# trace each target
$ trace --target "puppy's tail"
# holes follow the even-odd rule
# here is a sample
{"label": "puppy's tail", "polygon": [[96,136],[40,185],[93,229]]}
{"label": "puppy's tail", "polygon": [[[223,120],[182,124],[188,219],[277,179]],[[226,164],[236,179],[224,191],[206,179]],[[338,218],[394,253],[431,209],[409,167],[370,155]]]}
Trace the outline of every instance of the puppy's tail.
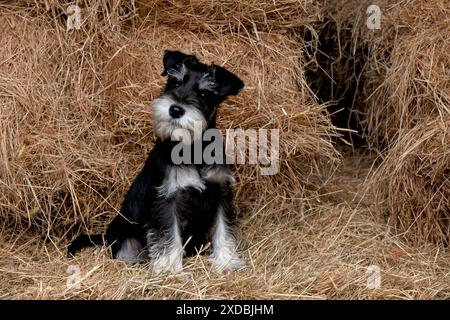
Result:
{"label": "puppy's tail", "polygon": [[73,241],[72,241],[68,247],[68,257],[73,257],[77,252],[86,247],[91,247],[101,245],[104,243],[103,235],[102,234],[90,235],[83,235],[83,234],[79,236]]}

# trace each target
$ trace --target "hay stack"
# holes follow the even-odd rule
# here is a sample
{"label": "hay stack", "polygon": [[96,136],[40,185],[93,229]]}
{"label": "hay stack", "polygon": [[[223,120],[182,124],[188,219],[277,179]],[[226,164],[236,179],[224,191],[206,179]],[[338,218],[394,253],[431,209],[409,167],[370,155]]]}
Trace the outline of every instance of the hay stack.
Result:
{"label": "hay stack", "polygon": [[[140,155],[147,149],[149,141],[142,140],[149,134],[130,136],[130,130],[141,130],[150,124],[148,113],[133,106],[129,107],[115,103],[105,91],[117,81],[112,72],[107,73],[108,60],[111,55],[107,47],[102,47],[101,36],[115,37],[105,20],[98,20],[94,14],[86,17],[86,28],[77,32],[66,32],[63,24],[46,16],[35,15],[33,11],[21,7],[1,12],[0,60],[0,98],[2,109],[0,121],[1,143],[0,175],[1,185],[0,200],[2,216],[18,218],[45,229],[65,225],[72,225],[75,221],[94,222],[99,215],[113,212],[120,200],[132,174],[138,168]],[[94,10],[101,14],[100,6]]]}
{"label": "hay stack", "polygon": [[[238,96],[224,103],[219,113],[218,127],[224,129],[233,128],[252,129],[263,128],[280,130],[280,173],[273,176],[262,177],[259,172],[260,165],[247,164],[238,167],[238,186],[237,191],[240,196],[240,202],[264,204],[270,195],[270,202],[278,198],[283,198],[290,192],[301,196],[304,192],[303,188],[310,183],[308,179],[312,170],[319,173],[316,167],[322,160],[331,161],[337,160],[337,154],[330,141],[330,136],[334,133],[324,106],[318,105],[310,95],[301,71],[299,62],[302,58],[298,49],[298,42],[283,35],[260,32],[259,39],[251,37],[241,37],[216,33],[184,31],[163,26],[152,26],[141,30],[130,38],[128,45],[115,56],[111,63],[114,69],[130,74],[140,60],[146,61],[145,65],[152,67],[147,72],[157,76],[161,70],[161,53],[165,48],[181,50],[201,57],[203,61],[223,65],[240,76],[246,84],[245,90]],[[159,83],[152,95],[157,95],[164,79],[158,78]],[[111,94],[115,96],[124,96],[121,92]],[[124,44],[118,43],[115,47],[120,48]],[[117,87],[127,87],[126,82]],[[278,194],[274,195],[272,190],[278,190]],[[129,78],[123,77],[127,81],[134,81]]]}
{"label": "hay stack", "polygon": [[447,69],[450,64],[450,43],[449,39],[450,21],[447,17],[450,13],[450,3],[439,1],[412,1],[393,9],[381,38],[374,43],[372,59],[368,63],[369,78],[373,81],[367,84],[371,92],[368,99],[368,131],[372,144],[379,147],[386,145],[391,147],[385,153],[383,163],[374,176],[372,183],[375,187],[375,192],[388,218],[398,230],[414,241],[430,240],[449,243],[450,239],[450,160],[449,156],[450,138],[449,132],[450,116],[450,74]]}
{"label": "hay stack", "polygon": [[196,32],[164,26],[157,22],[152,25],[147,23],[133,27],[133,21],[120,21],[121,14],[99,2],[93,7],[82,7],[84,20],[81,30],[66,31],[63,16],[58,15],[57,6],[48,12],[42,9],[14,6],[1,12],[0,62],[0,78],[2,113],[0,117],[0,130],[2,137],[0,148],[0,212],[2,216],[31,224],[41,230],[64,232],[76,225],[91,229],[103,224],[117,212],[122,198],[144,161],[153,141],[151,118],[148,105],[159,93],[164,81],[160,74],[163,49],[177,49],[198,55],[203,60],[225,66],[242,77],[246,84],[244,92],[224,105],[219,116],[221,128],[280,128],[281,169],[279,175],[260,177],[257,165],[238,166],[238,200],[241,209],[253,205],[265,205],[285,201],[288,194],[293,198],[306,197],[311,194],[304,190],[312,180],[309,175],[313,172],[317,173],[320,163],[336,160],[338,155],[330,142],[330,135],[335,134],[323,105],[318,105],[310,95],[299,66],[301,60],[298,41],[281,34],[258,32],[258,37],[204,32]]}
{"label": "hay stack", "polygon": [[450,13],[450,3],[446,1],[412,1],[402,4],[391,11],[385,23],[385,30],[373,44],[372,55],[367,67],[369,75],[367,84],[370,94],[368,98],[368,130],[372,143],[378,146],[389,144],[396,141],[399,133],[413,128],[417,125],[427,121],[430,115],[441,118],[443,122],[450,114],[450,76],[448,69],[450,62],[450,43],[449,39],[450,21],[448,17]]}
{"label": "hay stack", "polygon": [[157,21],[166,25],[182,29],[199,30],[205,30],[217,32],[225,32],[232,31],[245,33],[259,31],[284,33],[296,28],[304,27],[318,19],[319,15],[318,1],[314,0],[231,0],[222,1],[218,0],[203,1],[199,0],[137,0],[137,6],[140,17],[152,22]]}
{"label": "hay stack", "polygon": [[405,233],[408,238],[416,242],[427,240],[438,242],[450,243],[450,117],[447,121],[435,120],[422,122],[406,133],[394,144],[376,173],[374,182],[377,186],[377,196],[383,207],[388,220],[395,226],[398,232]]}
{"label": "hay stack", "polygon": [[[373,1],[342,1],[330,0],[323,3],[324,25],[318,25],[317,29],[331,29],[330,47],[324,56],[326,61],[322,63],[326,70],[325,86],[332,94],[331,99],[344,101],[347,105],[339,105],[350,110],[360,123],[351,123],[351,129],[365,128],[362,132],[367,138],[371,147],[382,149],[396,140],[399,130],[412,128],[431,113],[438,116],[449,114],[449,108],[445,106],[449,101],[449,75],[445,67],[449,61],[449,43],[448,38],[450,3],[437,1],[410,0],[406,1],[386,0],[376,2],[381,11],[381,30],[371,30],[365,25],[369,16],[366,11]],[[348,86],[357,87],[354,93],[349,90]]]}
{"label": "hay stack", "polygon": [[375,173],[370,184],[381,204],[380,208],[400,232],[405,232],[410,239],[418,240],[449,241],[449,210],[448,175],[450,164],[448,157],[449,136],[447,131],[450,117],[450,76],[448,69],[450,62],[449,19],[450,5],[448,1],[425,1],[419,0],[401,1],[387,0],[378,2],[382,12],[381,30],[371,30],[366,27],[366,8],[374,3],[370,1],[348,1],[341,4],[337,1],[327,1],[328,5],[334,8],[332,16],[339,28],[351,30],[348,36],[340,39],[341,47],[350,46],[349,52],[357,53],[363,51],[368,52],[364,57],[364,67],[360,74],[352,74],[351,77],[357,77],[362,83],[361,93],[351,107],[359,114],[365,128],[369,145],[382,154],[382,165]]}

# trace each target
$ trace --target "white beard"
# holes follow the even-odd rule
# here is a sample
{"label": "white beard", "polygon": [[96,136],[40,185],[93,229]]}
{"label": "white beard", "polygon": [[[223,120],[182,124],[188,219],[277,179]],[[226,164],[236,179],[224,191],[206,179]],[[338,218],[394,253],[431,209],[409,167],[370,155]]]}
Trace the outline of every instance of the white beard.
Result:
{"label": "white beard", "polygon": [[[178,103],[168,96],[163,96],[154,100],[152,104],[154,129],[157,136],[163,139],[172,138],[172,140],[180,140],[180,130],[176,129],[183,129],[188,131],[191,136],[198,133],[194,130],[201,129],[200,135],[206,128],[207,122],[202,113],[194,107]],[[184,108],[185,112],[179,119],[173,119],[169,113],[169,109],[173,104],[177,104]]]}

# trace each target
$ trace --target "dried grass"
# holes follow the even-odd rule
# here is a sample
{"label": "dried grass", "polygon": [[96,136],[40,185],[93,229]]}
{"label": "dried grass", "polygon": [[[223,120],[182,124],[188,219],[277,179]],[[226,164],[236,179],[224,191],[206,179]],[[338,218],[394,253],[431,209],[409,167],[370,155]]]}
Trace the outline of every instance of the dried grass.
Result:
{"label": "dried grass", "polygon": [[450,243],[450,117],[445,121],[437,120],[423,121],[412,129],[401,134],[401,138],[392,147],[387,153],[382,165],[376,171],[372,181],[376,186],[378,200],[386,213],[388,221],[395,227],[397,232],[405,235],[415,243],[420,243],[426,240],[436,242],[442,242],[447,245]]}
{"label": "dried grass", "polygon": [[368,79],[368,116],[367,123],[371,143],[377,146],[393,144],[401,133],[413,128],[417,125],[426,122],[430,115],[445,120],[450,114],[450,76],[447,68],[450,63],[450,44],[449,37],[450,21],[448,17],[450,12],[450,3],[443,1],[410,1],[406,3],[401,3],[390,11],[389,19],[385,23],[381,36],[373,42],[372,56],[367,65]]}
{"label": "dried grass", "polygon": [[[330,61],[333,68],[330,76],[337,92],[342,83],[357,83],[360,88],[348,108],[357,113],[371,147],[381,150],[396,140],[403,129],[411,129],[431,114],[444,118],[448,116],[450,110],[448,106],[450,99],[449,75],[446,67],[449,62],[449,50],[448,31],[450,24],[448,17],[450,6],[448,2],[415,0],[385,0],[376,2],[382,13],[380,30],[371,30],[365,25],[369,16],[366,11],[369,6],[375,4],[370,1],[332,1],[324,1],[323,10],[326,24],[334,24],[335,37],[329,41],[337,44],[338,55],[331,56],[337,61]],[[355,61],[364,65],[360,72],[348,74],[352,67],[347,64]],[[344,57],[346,64],[339,63]]]}
{"label": "dried grass", "polygon": [[[185,274],[181,276],[169,275],[152,276],[147,265],[133,266],[110,258],[106,249],[85,250],[74,259],[66,259],[64,250],[66,239],[53,238],[53,243],[31,235],[22,228],[11,234],[11,226],[3,226],[0,235],[0,297],[6,299],[16,298],[39,299],[252,299],[450,299],[449,251],[433,245],[418,246],[405,243],[401,238],[392,235],[388,226],[377,218],[378,214],[373,208],[357,201],[344,201],[353,197],[343,194],[339,197],[336,193],[332,200],[322,199],[322,204],[310,209],[303,208],[301,199],[285,209],[286,214],[279,215],[271,209],[255,210],[241,220],[241,246],[248,264],[247,268],[237,273],[218,274],[203,255],[185,261]],[[348,159],[336,178],[336,189],[356,192],[364,187],[364,177],[370,167],[363,166],[359,158]],[[377,289],[367,288],[369,266],[379,266],[381,273],[381,286]],[[67,287],[68,276],[73,274],[68,265],[79,265],[82,280],[79,289]]]}
{"label": "dried grass", "polygon": [[117,212],[121,199],[144,161],[153,140],[151,118],[148,108],[150,101],[158,95],[165,80],[161,76],[161,57],[164,49],[176,49],[198,55],[205,61],[221,64],[240,75],[246,84],[244,92],[224,105],[219,115],[219,128],[280,129],[280,173],[274,176],[260,176],[258,164],[237,166],[238,182],[236,192],[241,210],[272,204],[279,208],[289,193],[294,198],[309,198],[320,183],[317,178],[321,163],[338,161],[339,156],[330,141],[335,133],[324,106],[317,104],[311,97],[302,75],[299,40],[275,33],[258,32],[257,36],[224,34],[207,32],[195,32],[146,23],[135,25],[128,20],[115,21],[121,15],[100,3],[82,11],[83,22],[81,30],[66,31],[64,21],[59,17],[53,18],[43,10],[9,6],[2,11],[0,84],[4,109],[0,119],[2,137],[0,201],[1,214],[39,227],[46,232],[68,232],[72,227],[97,228]]}
{"label": "dried grass", "polygon": [[440,1],[410,1],[406,3],[401,3],[392,10],[381,39],[373,44],[373,58],[368,63],[369,80],[368,87],[372,86],[368,100],[368,115],[367,122],[371,143],[379,148],[383,145],[389,146],[383,157],[383,164],[373,178],[376,194],[389,221],[410,239],[416,242],[427,240],[450,243],[450,194],[449,175],[450,165],[448,152],[450,144],[449,128],[450,110],[450,75],[447,68],[450,63],[449,19],[450,3]]}
{"label": "dried grass", "polygon": [[[369,184],[379,204],[379,209],[400,233],[417,242],[429,240],[449,243],[448,171],[450,166],[447,151],[450,139],[447,133],[450,116],[450,75],[447,68],[450,63],[449,19],[450,5],[447,1],[428,1],[414,0],[396,1],[390,0],[377,2],[382,12],[381,30],[370,30],[366,25],[367,15],[366,8],[374,3],[367,1],[328,1],[324,9],[331,8],[330,18],[334,20],[338,30],[348,30],[352,32],[338,32],[339,48],[349,48],[346,52],[356,59],[359,52],[366,50],[364,66],[360,74],[346,74],[347,65],[343,70],[337,70],[337,83],[350,82],[357,78],[361,89],[350,107],[357,114],[363,127],[370,147],[380,154],[381,166],[373,175]],[[341,74],[348,78],[340,79]]]}
{"label": "dried grass", "polygon": [[[274,1],[248,2],[232,1],[204,3],[196,0],[163,2],[172,9],[165,11],[162,3],[147,1],[149,8],[143,8],[141,2],[115,0],[82,2],[83,24],[81,30],[68,32],[65,28],[65,4],[57,0],[36,0],[33,4],[22,0],[0,5],[0,230],[0,298],[53,299],[159,299],[163,298],[292,299],[450,299],[449,254],[442,244],[448,239],[449,168],[448,123],[443,115],[425,118],[412,127],[401,131],[402,140],[393,145],[372,181],[379,185],[378,204],[374,206],[373,194],[365,194],[373,160],[360,155],[345,162],[335,176],[327,174],[340,157],[329,140],[336,134],[323,105],[319,105],[311,95],[303,75],[303,45],[296,28],[305,27],[317,19],[317,3],[298,1]],[[219,116],[221,128],[281,128],[281,171],[277,176],[260,177],[257,166],[237,166],[237,201],[241,216],[240,245],[249,264],[243,271],[229,274],[217,274],[203,255],[188,259],[183,276],[167,275],[153,276],[147,265],[130,265],[110,258],[106,248],[88,249],[73,259],[66,258],[65,248],[73,233],[80,231],[101,231],[116,213],[125,192],[141,166],[154,140],[148,103],[158,95],[164,80],[161,76],[161,53],[164,48],[180,49],[225,66],[240,75],[247,84],[244,92],[224,105]],[[371,69],[368,87],[377,88],[383,81],[381,57],[390,59],[390,47],[383,51],[371,55],[381,67]],[[68,265],[80,266],[82,280],[80,289],[67,287]],[[381,271],[381,288],[367,288],[367,267],[377,265]],[[424,58],[417,69],[437,72],[426,79],[438,80],[439,65]],[[361,3],[339,1],[335,5],[348,5],[347,17],[365,16],[365,10],[355,11]],[[400,232],[409,231],[410,243],[394,233],[380,216],[381,209]],[[437,102],[430,94],[430,82],[413,97]],[[353,35],[352,49],[361,46],[364,28]],[[394,87],[386,82],[379,90],[389,98],[389,108],[396,100],[386,93]],[[389,10],[395,10],[397,1],[389,1]],[[433,239],[437,244],[421,242],[423,237]],[[403,39],[399,32],[382,30]]]}
{"label": "dried grass", "polygon": [[285,33],[292,29],[304,27],[318,19],[319,7],[319,2],[315,0],[232,0],[219,1],[215,0],[208,1],[196,0],[139,0],[137,4],[139,16],[150,22],[157,21],[163,24],[183,29],[219,32],[251,33],[259,31]]}

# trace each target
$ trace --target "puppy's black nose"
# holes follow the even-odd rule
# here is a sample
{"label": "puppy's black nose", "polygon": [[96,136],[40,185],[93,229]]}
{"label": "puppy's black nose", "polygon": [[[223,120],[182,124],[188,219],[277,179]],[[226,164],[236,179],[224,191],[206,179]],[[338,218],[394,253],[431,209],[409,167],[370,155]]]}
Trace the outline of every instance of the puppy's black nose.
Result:
{"label": "puppy's black nose", "polygon": [[185,112],[185,111],[181,106],[175,105],[171,105],[169,109],[169,113],[171,117],[177,119],[175,118],[180,118]]}

